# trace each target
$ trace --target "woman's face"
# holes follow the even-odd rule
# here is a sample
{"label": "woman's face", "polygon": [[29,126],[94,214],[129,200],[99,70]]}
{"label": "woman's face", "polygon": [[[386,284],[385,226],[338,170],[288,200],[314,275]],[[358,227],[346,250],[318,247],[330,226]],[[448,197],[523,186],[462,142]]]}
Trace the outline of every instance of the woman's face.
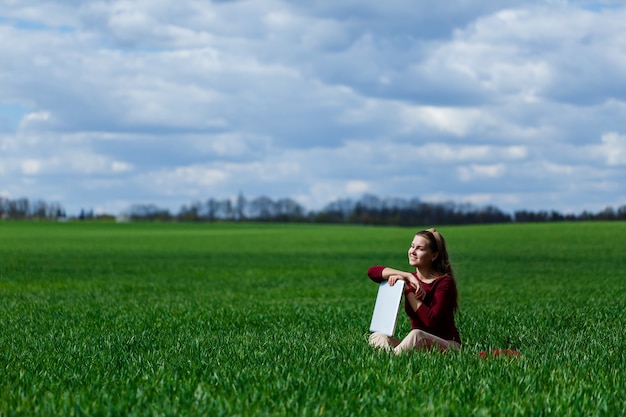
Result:
{"label": "woman's face", "polygon": [[408,251],[408,256],[409,264],[414,267],[419,268],[429,268],[432,264],[435,259],[437,254],[430,249],[429,241],[424,237],[420,235],[416,235],[414,238]]}

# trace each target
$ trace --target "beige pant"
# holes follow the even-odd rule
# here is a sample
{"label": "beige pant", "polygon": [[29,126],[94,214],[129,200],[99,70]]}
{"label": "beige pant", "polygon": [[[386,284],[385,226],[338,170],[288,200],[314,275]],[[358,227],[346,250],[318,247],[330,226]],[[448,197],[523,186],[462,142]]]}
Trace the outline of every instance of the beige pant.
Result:
{"label": "beige pant", "polygon": [[419,329],[413,329],[402,341],[386,335],[380,332],[371,333],[369,340],[370,345],[390,351],[392,350],[397,354],[413,350],[430,349],[436,348],[443,352],[448,349],[457,349],[461,346],[458,342],[445,340]]}

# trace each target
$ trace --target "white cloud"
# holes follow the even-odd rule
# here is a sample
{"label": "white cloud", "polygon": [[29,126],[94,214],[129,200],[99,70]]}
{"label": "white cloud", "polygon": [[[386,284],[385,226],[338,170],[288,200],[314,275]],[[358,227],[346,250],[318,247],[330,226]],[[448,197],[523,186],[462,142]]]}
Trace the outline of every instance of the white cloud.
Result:
{"label": "white cloud", "polygon": [[37,128],[41,129],[45,127],[52,118],[50,111],[39,111],[26,114],[21,120],[19,124],[19,130],[26,130],[34,128],[37,129]]}
{"label": "white cloud", "polygon": [[63,154],[55,155],[49,157],[31,158],[18,158],[14,157],[6,158],[0,158],[0,162],[2,165],[2,174],[9,176],[22,175],[27,178],[38,177],[38,182],[44,181],[48,178],[60,175],[90,175],[94,174],[103,175],[118,175],[130,172],[134,169],[131,164],[121,161],[117,161],[107,158],[83,152],[64,152]]}
{"label": "white cloud", "polygon": [[601,139],[603,144],[601,148],[602,152],[605,154],[607,165],[611,166],[626,165],[626,135],[621,135],[615,132],[612,132],[603,134]]}
{"label": "white cloud", "polygon": [[502,164],[484,165],[472,164],[468,166],[460,166],[457,170],[460,180],[465,182],[472,181],[478,179],[493,179],[502,177],[506,171],[506,166]]}
{"label": "white cloud", "polygon": [[127,162],[116,161],[112,161],[111,164],[111,171],[114,173],[122,173],[127,172],[132,170],[133,168],[132,164],[126,163]]}
{"label": "white cloud", "polygon": [[359,196],[365,193],[369,190],[369,186],[367,182],[363,181],[349,181],[346,185],[346,192],[351,195],[355,195]]}
{"label": "white cloud", "polygon": [[458,137],[464,136],[474,130],[478,130],[479,126],[493,124],[490,120],[490,115],[479,109],[453,108],[426,106],[419,106],[421,107],[406,108],[402,116],[405,126],[405,133],[413,132],[420,129],[420,127],[427,126]]}
{"label": "white cloud", "polygon": [[152,172],[145,175],[140,179],[142,183],[150,184],[157,189],[161,190],[166,194],[176,194],[180,192],[182,186],[182,190],[194,190],[189,194],[193,195],[200,189],[210,187],[224,182],[229,179],[229,173],[221,170],[198,166],[192,166],[188,167],[179,167],[172,170],[157,172]]}
{"label": "white cloud", "polygon": [[26,159],[20,162],[21,169],[21,172],[26,175],[35,175],[40,173],[42,166],[42,165],[41,161],[34,159]]}

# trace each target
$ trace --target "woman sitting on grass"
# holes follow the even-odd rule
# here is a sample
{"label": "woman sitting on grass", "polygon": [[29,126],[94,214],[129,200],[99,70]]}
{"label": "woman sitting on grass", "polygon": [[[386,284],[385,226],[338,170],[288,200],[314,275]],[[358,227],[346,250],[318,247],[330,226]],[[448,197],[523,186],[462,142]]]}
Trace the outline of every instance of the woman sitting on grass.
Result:
{"label": "woman sitting on grass", "polygon": [[459,348],[461,344],[460,336],[455,324],[454,316],[458,307],[458,293],[444,238],[439,232],[433,228],[416,233],[408,252],[409,264],[415,268],[417,272],[408,272],[382,266],[373,266],[368,269],[368,276],[377,283],[387,280],[392,286],[399,280],[406,281],[405,296],[405,311],[410,319],[412,331],[401,341],[377,331],[371,335],[369,341],[372,346],[392,350],[397,354],[415,349],[438,349],[442,351]]}

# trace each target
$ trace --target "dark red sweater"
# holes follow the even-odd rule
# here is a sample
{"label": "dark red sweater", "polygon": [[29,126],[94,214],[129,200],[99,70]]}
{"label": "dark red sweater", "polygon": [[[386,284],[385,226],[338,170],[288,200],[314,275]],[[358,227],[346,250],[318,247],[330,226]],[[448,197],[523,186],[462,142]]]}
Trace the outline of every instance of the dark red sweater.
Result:
{"label": "dark red sweater", "polygon": [[[455,309],[455,303],[457,291],[455,283],[452,277],[445,275],[429,284],[422,282],[423,287],[426,293],[421,306],[414,312],[405,296],[405,311],[411,320],[412,329],[420,329],[434,335],[446,340],[453,340],[461,344],[460,336],[456,327],[454,319]],[[385,266],[371,266],[368,271],[369,278],[378,283],[383,282],[382,272]],[[417,277],[416,273],[412,274]]]}

